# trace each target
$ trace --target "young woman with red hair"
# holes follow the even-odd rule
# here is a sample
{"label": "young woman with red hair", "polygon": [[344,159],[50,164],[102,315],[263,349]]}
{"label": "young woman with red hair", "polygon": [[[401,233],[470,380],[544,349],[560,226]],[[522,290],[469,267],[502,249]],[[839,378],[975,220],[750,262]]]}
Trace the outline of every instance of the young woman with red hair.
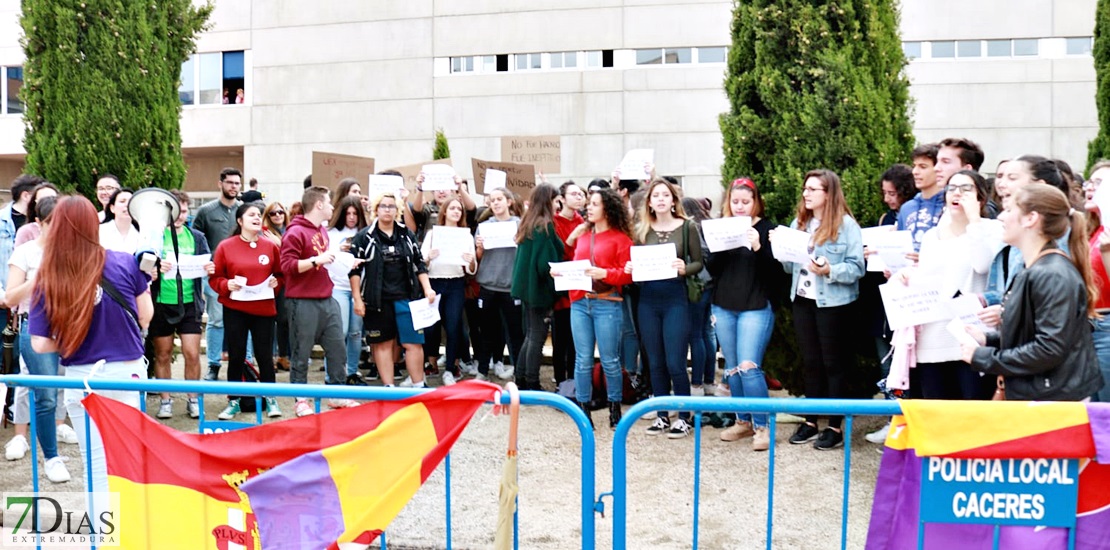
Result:
{"label": "young woman with red hair", "polygon": [[[46,234],[42,262],[36,277],[29,318],[32,348],[39,353],[57,352],[68,377],[84,378],[147,379],[142,332],[153,317],[153,304],[149,289],[149,277],[141,272],[132,254],[103,249],[100,244],[97,213],[91,202],[80,195],[60,198],[51,216],[51,230]],[[63,397],[83,452],[91,456],[93,484],[92,491],[104,492],[108,490],[103,448],[99,432],[94,424],[86,441],[85,415],[80,402],[84,391],[66,389]],[[118,400],[136,408],[140,406],[139,392],[95,391],[100,395]]]}

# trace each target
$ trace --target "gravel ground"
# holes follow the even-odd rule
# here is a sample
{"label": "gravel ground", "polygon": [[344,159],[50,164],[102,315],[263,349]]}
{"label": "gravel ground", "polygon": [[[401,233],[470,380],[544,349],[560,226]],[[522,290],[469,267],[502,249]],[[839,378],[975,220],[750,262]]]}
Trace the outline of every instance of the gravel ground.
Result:
{"label": "gravel ground", "polygon": [[[581,446],[573,422],[562,412],[544,407],[524,407],[521,412],[519,465],[520,547],[561,549],[580,547]],[[639,420],[628,436],[628,548],[691,548],[694,518],[694,437],[678,440],[644,435],[647,422]],[[728,444],[717,439],[720,430],[707,426],[702,429],[701,488],[698,521],[699,546],[707,548],[763,548],[766,535],[768,454],[751,452],[747,440]],[[818,452],[807,445],[793,446],[785,443],[796,425],[780,422],[776,439],[773,548],[839,548],[844,451]],[[453,548],[490,548],[497,519],[497,493],[507,441],[507,417],[490,415],[489,406],[481,408],[457,443],[451,456]],[[388,532],[390,548],[444,548],[446,537],[445,478],[442,464],[393,523]],[[883,423],[881,418],[857,418],[853,445],[847,547],[860,549],[864,545],[873,489],[880,456],[861,435]],[[597,411],[595,488],[599,494],[612,489],[612,431],[607,426],[607,411]],[[31,491],[31,467],[29,457],[0,467],[0,491]],[[68,465],[74,481],[54,487],[42,476],[42,490],[84,491],[84,467],[76,445],[61,445],[61,454],[71,457]],[[612,499],[605,499],[605,518],[596,515],[596,547],[612,547]],[[180,395],[175,401],[175,417],[165,423],[182,431],[196,431],[196,422],[184,415],[184,399]],[[206,401],[206,415],[214,418],[222,408],[223,400],[215,395]],[[291,416],[293,400],[279,401],[287,419]],[[322,373],[312,367],[309,381],[322,384]],[[149,396],[147,406],[151,414],[157,409],[157,396]],[[14,432],[10,426],[0,432],[5,443]],[[180,361],[174,365],[174,378],[182,376]],[[278,382],[288,381],[288,373],[278,373]]]}

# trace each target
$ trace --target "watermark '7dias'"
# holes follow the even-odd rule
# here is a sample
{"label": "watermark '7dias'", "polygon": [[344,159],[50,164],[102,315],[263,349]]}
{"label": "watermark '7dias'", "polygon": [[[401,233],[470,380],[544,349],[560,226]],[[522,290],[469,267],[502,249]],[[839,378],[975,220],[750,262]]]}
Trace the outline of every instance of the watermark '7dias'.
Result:
{"label": "watermark '7dias'", "polygon": [[3,523],[0,548],[19,547],[63,548],[120,547],[120,510],[119,493],[52,492],[44,493],[4,492],[3,497]]}

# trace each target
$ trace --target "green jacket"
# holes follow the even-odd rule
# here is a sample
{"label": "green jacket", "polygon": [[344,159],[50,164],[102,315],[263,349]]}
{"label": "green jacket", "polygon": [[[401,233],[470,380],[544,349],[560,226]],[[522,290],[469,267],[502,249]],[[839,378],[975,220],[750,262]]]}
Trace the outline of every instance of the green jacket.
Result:
{"label": "green jacket", "polygon": [[563,244],[556,232],[553,224],[548,224],[545,231],[537,229],[527,238],[518,245],[513,271],[511,294],[514,298],[520,299],[526,307],[541,308],[549,308],[553,306],[557,297],[550,271],[549,262],[559,262],[563,260]]}

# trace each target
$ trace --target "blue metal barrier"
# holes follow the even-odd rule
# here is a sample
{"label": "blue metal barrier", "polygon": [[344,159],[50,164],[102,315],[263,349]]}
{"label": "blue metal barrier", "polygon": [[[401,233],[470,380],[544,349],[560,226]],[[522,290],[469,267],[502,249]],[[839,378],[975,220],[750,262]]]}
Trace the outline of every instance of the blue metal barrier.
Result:
{"label": "blue metal barrier", "polygon": [[[847,548],[848,502],[851,460],[851,435],[853,416],[891,416],[901,413],[899,402],[884,400],[782,399],[732,398],[671,396],[652,398],[638,403],[625,412],[615,431],[612,451],[613,459],[613,548],[619,550],[627,549],[627,440],[629,432],[642,415],[657,411],[694,411],[694,491],[692,548],[698,548],[698,522],[700,498],[701,412],[745,413],[769,413],[769,429],[771,434],[776,433],[776,413],[787,413],[797,415],[844,415],[844,464],[841,539],[841,549]],[[768,456],[769,457],[766,549],[772,549],[775,450],[777,441],[772,434]]]}
{"label": "blue metal barrier", "polygon": [[[9,386],[42,387],[85,390],[86,386],[94,390],[133,391],[143,393],[167,392],[172,393],[223,394],[262,397],[294,397],[315,399],[316,411],[320,412],[320,399],[348,399],[386,401],[397,401],[431,390],[398,388],[292,384],[268,384],[232,382],[161,380],[91,379],[87,381],[74,377],[26,375],[0,375],[0,382]],[[595,436],[589,421],[576,404],[557,394],[533,391],[521,391],[520,405],[552,407],[569,415],[577,427],[582,442],[581,465],[581,548],[591,550],[595,549]],[[29,427],[31,443],[33,487],[36,493],[39,489],[33,392],[29,392],[31,414]],[[447,536],[447,548],[451,549],[450,474],[450,454],[444,460],[447,507],[446,514]],[[86,455],[87,489],[92,487],[89,457]],[[514,549],[519,547],[517,520],[514,514]],[[500,404],[510,405],[508,393],[502,393]],[[86,429],[91,425],[86,414]],[[382,548],[386,548],[383,533]],[[262,415],[258,413],[259,422]]]}

